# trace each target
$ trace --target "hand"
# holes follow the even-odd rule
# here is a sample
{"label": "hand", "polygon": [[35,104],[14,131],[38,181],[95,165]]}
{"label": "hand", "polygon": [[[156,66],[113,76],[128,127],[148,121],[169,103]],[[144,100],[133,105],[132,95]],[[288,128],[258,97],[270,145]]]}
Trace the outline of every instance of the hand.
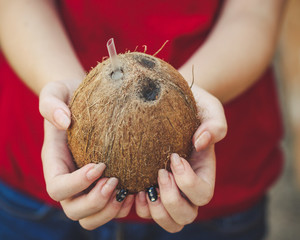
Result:
{"label": "hand", "polygon": [[114,218],[118,218],[127,216],[134,202],[134,198],[131,194],[122,202],[116,201],[116,187],[119,181],[115,178],[100,178],[105,168],[104,163],[96,164],[89,164],[79,169],[76,169],[67,145],[66,130],[70,124],[71,114],[67,104],[72,93],[77,86],[76,83],[72,86],[62,82],[51,82],[42,89],[40,96],[40,111],[45,120],[44,128],[45,132],[44,141],[42,151],[42,158],[44,173],[48,194],[55,200],[60,202],[64,211],[69,218],[73,220],[78,220],[84,229],[92,230],[104,224]]}
{"label": "hand", "polygon": [[192,223],[197,216],[198,207],[207,204],[211,199],[213,195],[215,182],[215,159],[214,144],[225,137],[227,130],[227,125],[222,105],[216,98],[197,86],[193,86],[192,90],[196,101],[200,119],[202,123],[193,136],[193,142],[195,149],[192,153],[189,162],[179,156],[176,153],[171,155],[171,173],[164,169],[160,169],[158,175],[159,192],[160,196],[155,202],[151,202],[144,192],[140,192],[136,197],[136,211],[139,216],[143,218],[152,218],[158,224],[167,231],[172,232],[178,232],[187,224]]}

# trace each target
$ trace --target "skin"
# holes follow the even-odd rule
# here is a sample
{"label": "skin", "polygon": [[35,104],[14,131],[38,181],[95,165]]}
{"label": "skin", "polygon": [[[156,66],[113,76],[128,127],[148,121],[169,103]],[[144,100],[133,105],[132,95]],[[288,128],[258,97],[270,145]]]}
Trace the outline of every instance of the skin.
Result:
{"label": "skin", "polygon": [[[105,168],[103,164],[89,164],[80,169],[76,170],[66,144],[66,130],[70,123],[70,111],[67,106],[70,97],[84,76],[84,72],[56,12],[53,2],[49,0],[0,0],[0,46],[11,65],[20,77],[40,98],[40,111],[45,119],[45,137],[42,152],[42,158],[47,191],[53,199],[60,202],[67,216],[73,220],[78,220],[85,229],[94,229],[115,218],[127,216],[135,201],[136,213],[143,218],[151,218],[164,229],[170,232],[178,232],[187,224],[193,222],[197,215],[198,207],[207,204],[213,196],[215,180],[215,161],[214,144],[226,136],[227,127],[222,104],[234,99],[251,86],[269,63],[273,53],[284,1],[280,0],[251,1],[231,0],[226,1],[222,14],[207,41],[179,70],[187,80],[191,79],[191,68],[195,67],[195,83],[192,88],[197,104],[202,123],[194,135],[193,142],[195,148],[190,163],[176,154],[171,155],[171,173],[160,169],[158,178],[160,197],[156,202],[150,202],[144,192],[128,197],[121,204],[115,200],[115,188],[118,180],[114,178],[101,178],[88,192],[87,190],[101,175]],[[179,193],[184,192],[186,199]]]}
{"label": "skin", "polygon": [[286,0],[269,0],[263,1],[255,0],[249,1],[227,0],[216,25],[204,45],[200,47],[190,59],[179,70],[187,80],[191,79],[191,65],[195,66],[195,83],[214,95],[223,103],[229,102],[241,94],[257,81],[259,77],[270,63],[273,56],[277,41],[284,10]]}

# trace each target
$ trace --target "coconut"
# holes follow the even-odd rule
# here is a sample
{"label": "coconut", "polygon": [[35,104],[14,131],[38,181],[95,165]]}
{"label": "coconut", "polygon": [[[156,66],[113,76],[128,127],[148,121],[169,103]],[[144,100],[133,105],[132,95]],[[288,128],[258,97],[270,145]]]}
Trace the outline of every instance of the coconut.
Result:
{"label": "coconut", "polygon": [[157,184],[158,170],[162,168],[170,170],[170,153],[177,153],[188,160],[192,150],[192,136],[200,123],[197,117],[196,104],[190,88],[185,80],[176,69],[161,59],[144,53],[133,52],[118,55],[118,59],[122,73],[121,77],[115,78],[110,59],[105,60],[90,71],[74,94],[69,106],[72,114],[71,124],[67,132],[69,148],[76,164],[79,168],[89,163],[105,163],[107,167],[103,175],[105,177],[115,177],[119,179],[118,189],[126,189],[131,193],[139,192]]}

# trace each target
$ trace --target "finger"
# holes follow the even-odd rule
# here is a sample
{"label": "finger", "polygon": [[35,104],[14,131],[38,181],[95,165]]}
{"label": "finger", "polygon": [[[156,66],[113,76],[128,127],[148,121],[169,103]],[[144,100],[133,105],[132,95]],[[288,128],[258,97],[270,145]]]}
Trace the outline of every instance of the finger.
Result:
{"label": "finger", "polygon": [[81,192],[86,189],[96,180],[101,176],[105,168],[105,163],[100,163],[98,164],[89,164],[71,173],[64,174],[55,176],[47,181],[47,190],[49,194],[54,200],[59,201],[69,198]]}
{"label": "finger", "polygon": [[122,206],[122,207],[119,212],[115,218],[122,218],[126,217],[129,213],[131,209],[134,202],[134,195],[130,194],[132,195],[128,195],[125,200]]}
{"label": "finger", "polygon": [[182,196],[171,173],[164,169],[160,169],[158,175],[158,180],[161,200],[165,208],[173,220],[180,225],[185,225],[193,222],[197,215],[198,211],[198,207],[192,204],[182,197]]}
{"label": "finger", "polygon": [[155,202],[151,202],[151,201],[148,196],[147,199],[147,200],[149,207],[150,213],[153,220],[164,229],[169,232],[172,233],[178,232],[182,230],[183,226],[175,222],[168,213],[166,209],[164,207],[162,202],[160,198],[158,198]]}
{"label": "finger", "polygon": [[[206,204],[210,201],[212,197],[214,192],[215,174],[215,160],[214,151],[212,150],[213,146],[210,149],[206,150],[207,154],[204,158],[197,162],[198,166],[196,166],[197,172],[193,170],[188,162],[177,154],[171,154],[171,169],[175,179],[176,183],[179,188],[188,198],[191,202],[197,206],[202,206]],[[192,158],[191,161],[195,161]]]}
{"label": "finger", "polygon": [[103,210],[100,211],[95,214],[79,220],[80,225],[84,228],[88,230],[93,230],[98,227],[103,225],[111,220],[117,216],[124,202],[118,202],[116,199],[116,192],[113,193],[109,201]]}
{"label": "finger", "polygon": [[66,130],[71,122],[71,114],[67,104],[70,98],[69,94],[70,90],[66,85],[60,82],[51,82],[44,87],[41,92],[39,98],[39,108],[41,115],[59,129]]}
{"label": "finger", "polygon": [[135,206],[137,215],[142,218],[149,219],[151,218],[151,216],[148,204],[146,197],[146,194],[143,190],[136,195],[135,202]]}
{"label": "finger", "polygon": [[227,132],[227,124],[225,114],[222,105],[219,100],[204,90],[196,86],[193,86],[193,92],[196,100],[198,111],[199,117],[201,121],[201,125],[200,126],[195,133],[193,137],[193,143],[197,151],[204,149],[210,144],[216,143],[224,138]]}
{"label": "finger", "polygon": [[[66,131],[57,129],[56,127],[47,120],[44,120],[44,139],[42,151],[42,156],[43,164],[49,164],[48,169],[52,166],[56,168],[56,171],[60,170],[62,174],[63,173],[67,173],[76,169],[69,149],[67,143],[67,136]],[[62,169],[63,163],[69,169]],[[56,164],[52,163],[55,161]],[[48,160],[50,161],[43,161]]]}
{"label": "finger", "polygon": [[55,128],[52,124],[45,120],[45,137],[42,154],[43,167],[47,190],[50,197],[57,201],[60,201],[71,197],[87,188],[97,179],[101,176],[105,168],[104,163],[96,164],[89,164],[77,170],[76,169],[68,148],[66,142],[66,136],[65,131],[61,131]]}
{"label": "finger", "polygon": [[98,212],[104,208],[110,199],[119,181],[115,178],[101,178],[97,183],[92,189],[89,193],[80,195],[80,196],[68,199],[61,201],[61,204],[66,214],[69,218],[73,220],[77,220],[85,218]]}

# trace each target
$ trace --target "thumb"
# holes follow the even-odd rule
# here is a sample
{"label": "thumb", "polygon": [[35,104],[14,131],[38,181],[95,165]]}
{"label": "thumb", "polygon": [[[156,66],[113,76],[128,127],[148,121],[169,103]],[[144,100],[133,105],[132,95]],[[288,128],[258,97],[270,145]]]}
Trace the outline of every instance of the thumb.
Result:
{"label": "thumb", "polygon": [[223,107],[220,101],[215,97],[204,90],[196,86],[193,86],[193,91],[197,105],[200,121],[201,119],[201,124],[194,134],[193,139],[193,143],[195,147],[196,151],[200,151],[204,149],[210,145],[218,142],[224,138],[227,132],[227,124],[225,115]]}
{"label": "thumb", "polygon": [[71,122],[71,114],[70,110],[67,105],[71,93],[69,89],[64,83],[60,82],[50,82],[43,88],[40,94],[39,99],[39,110],[42,116],[50,122],[56,127],[61,130],[66,130],[69,126]]}

